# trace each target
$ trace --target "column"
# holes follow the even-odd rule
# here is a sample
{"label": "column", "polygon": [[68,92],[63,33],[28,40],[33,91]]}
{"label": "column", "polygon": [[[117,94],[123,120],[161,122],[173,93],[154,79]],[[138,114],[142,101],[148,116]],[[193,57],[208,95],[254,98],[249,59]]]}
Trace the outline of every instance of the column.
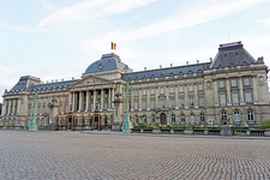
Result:
{"label": "column", "polygon": [[150,110],[150,108],[151,100],[150,102],[151,93],[150,89],[147,89],[146,92],[147,100],[146,104],[147,108],[146,106],[148,112]]}
{"label": "column", "polygon": [[175,88],[175,103],[176,107],[175,105],[176,109],[179,109],[179,104],[180,106],[179,99],[179,87],[177,86],[175,86],[174,90]]}
{"label": "column", "polygon": [[130,101],[131,107],[130,111],[133,111],[134,107],[134,90],[132,90],[130,94]]}
{"label": "column", "polygon": [[215,106],[219,106],[218,93],[218,87],[216,79],[213,83],[214,87],[214,96],[215,102]]}
{"label": "column", "polygon": [[6,115],[9,115],[10,111],[10,102],[11,101],[7,100],[6,105]]}
{"label": "column", "polygon": [[114,107],[115,103],[114,105],[115,97],[115,92],[114,91],[115,89],[113,87],[111,94],[112,92],[112,108],[114,108]]}
{"label": "column", "polygon": [[69,104],[68,108],[68,112],[72,111],[73,107],[72,106],[72,95],[73,95],[71,91],[69,94],[68,106]]}
{"label": "column", "polygon": [[16,115],[17,107],[17,100],[15,98],[13,101],[13,115]]}
{"label": "column", "polygon": [[112,104],[111,100],[112,102],[111,97],[112,99],[111,94],[111,88],[109,88],[108,91],[109,95],[108,93],[108,107],[110,110],[112,106],[110,105]]}
{"label": "column", "polygon": [[139,105],[139,111],[141,111],[142,107],[142,93],[140,89],[138,91]]}
{"label": "column", "polygon": [[76,102],[76,93],[74,92],[72,92],[72,112],[75,112]]}
{"label": "column", "polygon": [[160,87],[157,87],[155,90],[155,107],[153,108],[157,109],[158,107],[158,101],[159,97],[158,99],[160,92]]}
{"label": "column", "polygon": [[104,89],[101,89],[101,111],[103,111],[104,107]]}
{"label": "column", "polygon": [[9,101],[11,102],[10,112],[10,115],[13,115],[14,110],[13,112],[14,108],[14,103],[13,99]]}
{"label": "column", "polygon": [[194,107],[197,108],[199,107],[199,105],[198,98],[199,100],[198,93],[198,85],[196,84],[194,84],[194,97],[195,95]]}
{"label": "column", "polygon": [[244,97],[243,86],[243,82],[241,77],[239,80],[240,81],[239,86],[240,84],[240,105],[244,104],[245,102],[244,101]]}
{"label": "column", "polygon": [[5,116],[6,112],[5,113],[6,109],[6,104],[7,104],[5,99],[3,100],[2,111],[1,116]]}
{"label": "column", "polygon": [[92,110],[95,111],[96,109],[96,90],[94,90],[93,93],[93,106]]}
{"label": "column", "polygon": [[231,90],[230,83],[230,79],[227,79],[226,82],[227,97],[227,104],[228,106],[232,105],[231,96]]}
{"label": "column", "polygon": [[256,78],[258,77],[255,76],[251,79],[253,79],[253,91],[254,103],[258,103],[258,96],[257,87],[258,89],[257,84],[257,79]]}
{"label": "column", "polygon": [[81,90],[79,93],[79,108],[78,112],[82,112],[83,108],[82,110],[83,106],[83,93]]}
{"label": "column", "polygon": [[16,114],[19,115],[20,115],[21,109],[21,101],[20,97],[17,101],[17,109]]}
{"label": "column", "polygon": [[170,88],[164,88],[165,93],[164,91],[164,93],[166,97],[165,100],[166,98],[165,102],[166,100],[165,105],[167,107],[169,107],[171,102],[170,101],[169,96],[170,92]]}
{"label": "column", "polygon": [[190,86],[186,85],[184,87],[184,94],[185,98],[184,103],[185,101],[184,105],[185,103],[185,107],[187,110],[189,106],[188,101],[188,87]]}
{"label": "column", "polygon": [[85,112],[88,112],[89,110],[89,99],[90,93],[88,89],[86,92],[86,103]]}

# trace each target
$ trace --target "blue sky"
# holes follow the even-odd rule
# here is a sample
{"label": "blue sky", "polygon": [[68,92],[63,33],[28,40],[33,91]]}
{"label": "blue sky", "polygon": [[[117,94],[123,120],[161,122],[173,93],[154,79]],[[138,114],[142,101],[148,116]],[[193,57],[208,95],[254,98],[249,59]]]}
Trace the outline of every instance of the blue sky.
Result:
{"label": "blue sky", "polygon": [[183,65],[188,61],[194,64],[198,58],[201,62],[208,61],[210,57],[214,57],[217,52],[218,44],[223,43],[242,40],[246,49],[255,57],[264,56],[266,63],[270,66],[270,17],[269,13],[270,5],[270,0],[192,0],[188,1],[174,0],[53,0],[30,0],[26,1],[16,0],[3,1],[0,7],[0,70],[1,74],[0,89],[1,94],[6,89],[10,89],[22,75],[31,75],[39,77],[44,81],[77,78],[84,72],[87,66],[99,58],[104,53],[110,52],[110,41],[116,41],[118,45],[117,52],[125,63],[135,70],[143,70],[145,66],[149,69],[158,68],[160,64],[164,67],[171,65]]}

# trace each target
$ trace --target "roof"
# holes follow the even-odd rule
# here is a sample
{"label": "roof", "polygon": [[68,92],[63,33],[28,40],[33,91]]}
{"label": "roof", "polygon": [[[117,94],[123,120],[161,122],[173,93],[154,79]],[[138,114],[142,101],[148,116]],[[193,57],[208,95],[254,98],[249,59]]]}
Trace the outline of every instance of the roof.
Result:
{"label": "roof", "polygon": [[101,59],[96,61],[90,65],[88,67],[83,75],[94,74],[102,72],[107,72],[115,70],[121,70],[125,72],[130,71],[132,70],[127,66],[127,65],[122,62],[119,56],[113,53],[109,53],[111,54],[106,54],[102,55]]}
{"label": "roof", "polygon": [[236,42],[232,43],[222,44],[219,46],[219,50],[213,62],[210,67],[212,69],[218,69],[228,67],[245,66],[253,64],[256,64],[256,60],[245,50],[242,43],[240,42]]}
{"label": "roof", "polygon": [[30,82],[28,80],[24,78],[20,78],[19,82],[9,91],[6,91],[4,95],[6,96],[11,95],[18,95],[25,92],[34,93],[48,93],[53,92],[64,91],[68,89],[76,80],[60,81],[62,82],[46,83],[33,84],[29,86],[26,85]]}
{"label": "roof", "polygon": [[187,65],[183,66],[179,66],[167,68],[158,69],[145,71],[136,72],[128,73],[123,74],[123,80],[129,81],[136,80],[150,79],[167,77],[182,76],[184,75],[188,76],[192,76],[196,73],[198,75],[202,74],[203,72],[209,68],[210,64],[211,63],[201,63],[197,64]]}
{"label": "roof", "polygon": [[31,92],[39,92],[37,93],[51,92],[64,91],[66,90],[73,85],[73,82],[74,84],[76,80],[70,80],[66,81],[58,82],[43,84],[40,84],[31,86],[30,91]]}

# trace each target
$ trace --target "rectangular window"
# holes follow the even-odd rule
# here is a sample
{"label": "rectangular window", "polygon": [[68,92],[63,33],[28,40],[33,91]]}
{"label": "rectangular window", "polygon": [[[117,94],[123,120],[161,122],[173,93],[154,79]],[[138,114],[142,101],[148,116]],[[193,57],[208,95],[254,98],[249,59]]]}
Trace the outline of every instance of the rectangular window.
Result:
{"label": "rectangular window", "polygon": [[224,89],[225,87],[225,85],[224,80],[220,80],[219,82],[218,80],[218,86],[220,89]]}
{"label": "rectangular window", "polygon": [[246,90],[245,93],[245,102],[248,103],[252,103],[253,101],[252,93],[251,90]]}
{"label": "rectangular window", "polygon": [[142,107],[143,109],[147,109],[147,95],[143,95],[142,98]]}
{"label": "rectangular window", "polygon": [[180,107],[184,107],[185,101],[185,97],[183,92],[179,92],[178,99],[178,106]]}
{"label": "rectangular window", "polygon": [[251,84],[251,78],[244,78],[244,86],[249,86],[250,88]]}
{"label": "rectangular window", "polygon": [[200,95],[199,98],[199,105],[200,107],[204,107],[205,105],[205,97],[202,95]]}
{"label": "rectangular window", "polygon": [[235,105],[239,105],[239,93],[237,92],[233,92],[232,95],[232,104]]}
{"label": "rectangular window", "polygon": [[176,100],[175,99],[176,95],[175,97],[175,92],[171,92],[169,95],[169,103],[171,107],[175,107],[176,105]]}
{"label": "rectangular window", "polygon": [[223,92],[223,94],[220,94],[219,97],[220,104],[221,106],[225,106],[226,104],[226,96]]}
{"label": "rectangular window", "polygon": [[232,79],[231,81],[231,85],[233,88],[237,88],[238,86],[238,80],[236,79]]}
{"label": "rectangular window", "polygon": [[152,109],[154,109],[156,105],[155,103],[156,101],[155,102],[156,99],[155,94],[151,94],[150,99],[150,104],[152,105],[150,105]]}

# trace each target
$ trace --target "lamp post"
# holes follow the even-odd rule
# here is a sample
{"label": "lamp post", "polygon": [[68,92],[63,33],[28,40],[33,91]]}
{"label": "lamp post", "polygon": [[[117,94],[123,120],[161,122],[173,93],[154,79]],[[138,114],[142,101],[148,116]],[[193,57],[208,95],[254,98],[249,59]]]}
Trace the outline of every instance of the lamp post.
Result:
{"label": "lamp post", "polygon": [[28,130],[31,131],[36,131],[38,130],[37,121],[37,103],[38,95],[39,94],[35,93],[33,95],[32,103],[31,116],[29,120],[28,121]]}
{"label": "lamp post", "polygon": [[130,104],[129,99],[130,101],[131,93],[131,89],[129,85],[129,84],[128,82],[125,86],[125,91],[124,106],[124,120],[122,128],[122,130],[124,134],[128,134],[130,129],[132,128],[132,123],[131,123],[129,118]]}

